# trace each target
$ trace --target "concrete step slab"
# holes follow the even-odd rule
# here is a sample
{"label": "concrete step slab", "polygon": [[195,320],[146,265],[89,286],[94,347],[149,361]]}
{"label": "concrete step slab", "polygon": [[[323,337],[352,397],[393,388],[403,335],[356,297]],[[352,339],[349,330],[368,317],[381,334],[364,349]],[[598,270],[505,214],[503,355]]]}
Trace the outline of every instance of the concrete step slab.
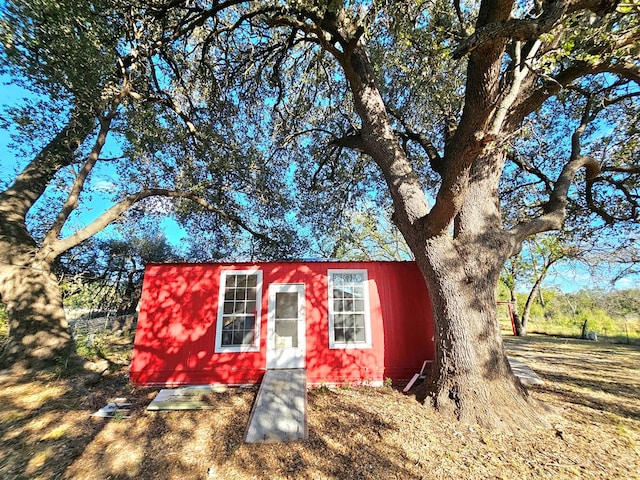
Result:
{"label": "concrete step slab", "polygon": [[534,371],[526,364],[519,360],[512,357],[508,356],[508,360],[512,370],[515,376],[519,378],[523,385],[540,385],[544,383]]}
{"label": "concrete step slab", "polygon": [[252,409],[247,429],[245,435],[245,443],[280,443],[307,439],[307,412],[306,373],[305,369],[274,369],[267,370],[263,378],[261,386]]}

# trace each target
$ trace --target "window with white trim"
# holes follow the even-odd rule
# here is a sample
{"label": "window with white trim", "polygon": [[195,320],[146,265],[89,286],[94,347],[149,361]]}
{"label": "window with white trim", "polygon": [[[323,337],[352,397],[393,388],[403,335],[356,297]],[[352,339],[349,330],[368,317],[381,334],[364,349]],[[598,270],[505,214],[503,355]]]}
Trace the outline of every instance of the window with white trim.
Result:
{"label": "window with white trim", "polygon": [[230,270],[221,272],[215,352],[230,352],[259,351],[260,314],[261,308],[262,271],[236,270]]}
{"label": "window with white trim", "polygon": [[367,270],[328,270],[329,308],[329,348],[371,348],[371,333],[367,275]]}

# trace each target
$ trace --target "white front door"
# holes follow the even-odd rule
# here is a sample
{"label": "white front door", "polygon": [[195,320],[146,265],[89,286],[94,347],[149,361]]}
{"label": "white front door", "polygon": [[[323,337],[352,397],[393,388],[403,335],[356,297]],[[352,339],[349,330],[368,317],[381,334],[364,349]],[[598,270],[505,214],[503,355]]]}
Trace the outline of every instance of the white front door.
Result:
{"label": "white front door", "polygon": [[267,366],[270,369],[304,368],[306,348],[305,343],[305,287],[301,284],[273,284],[269,286],[268,297]]}

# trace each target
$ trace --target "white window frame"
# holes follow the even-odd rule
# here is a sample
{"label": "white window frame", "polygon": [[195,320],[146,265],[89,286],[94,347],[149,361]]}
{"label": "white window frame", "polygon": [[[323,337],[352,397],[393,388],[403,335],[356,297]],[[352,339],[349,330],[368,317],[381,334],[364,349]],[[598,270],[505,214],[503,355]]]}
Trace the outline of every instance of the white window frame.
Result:
{"label": "white window frame", "polygon": [[[223,270],[220,275],[220,280],[217,317],[216,326],[215,353],[260,352],[261,311],[262,303],[262,283],[263,279],[261,270],[252,269],[250,270],[239,270]],[[225,292],[226,282],[228,275],[238,275],[236,274],[257,275],[256,292],[256,316],[254,326],[254,340],[253,345],[223,346],[222,339]]]}
{"label": "white window frame", "polygon": [[[372,346],[371,333],[371,323],[369,295],[368,273],[366,269],[329,269],[327,274],[328,280],[328,307],[329,349],[370,349]],[[334,319],[334,306],[333,289],[334,283],[333,276],[336,274],[361,274],[363,277],[362,285],[363,289],[365,332],[365,342],[356,343],[350,342],[338,342],[335,340]]]}

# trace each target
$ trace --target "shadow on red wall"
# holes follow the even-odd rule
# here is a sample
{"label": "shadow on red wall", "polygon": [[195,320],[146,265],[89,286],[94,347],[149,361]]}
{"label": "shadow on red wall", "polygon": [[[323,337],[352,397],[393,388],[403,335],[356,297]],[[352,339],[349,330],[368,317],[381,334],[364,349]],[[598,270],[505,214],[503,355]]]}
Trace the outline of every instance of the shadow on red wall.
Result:
{"label": "shadow on red wall", "polygon": [[[363,262],[345,263],[313,262],[309,263],[295,263],[171,265],[149,265],[146,272],[130,375],[133,383],[138,385],[215,384],[239,385],[259,382],[266,367],[266,349],[268,286],[274,283],[296,283],[305,285],[306,309],[306,369],[309,383],[382,382],[388,377],[397,382],[409,379],[421,366],[423,361],[433,359],[433,321],[427,289],[417,266],[411,262]],[[215,353],[216,322],[221,271],[231,269],[257,269],[263,271],[259,352]],[[371,318],[371,348],[329,348],[328,289],[328,269],[367,269]]]}
{"label": "shadow on red wall", "polygon": [[177,266],[152,265],[147,268],[130,374],[132,382],[139,385],[166,384],[204,384],[208,383],[239,384],[258,383],[264,371],[264,357],[262,352],[224,353],[215,353],[216,322],[219,285],[219,271],[203,265]]}
{"label": "shadow on red wall", "polygon": [[378,284],[378,294],[381,299],[394,299],[394,301],[382,301],[380,305],[383,324],[383,331],[385,358],[384,378],[391,378],[395,384],[408,381],[415,373],[419,372],[425,360],[431,362],[434,357],[434,325],[432,307],[425,281],[417,265],[413,262],[403,262],[384,274],[385,281]]}

